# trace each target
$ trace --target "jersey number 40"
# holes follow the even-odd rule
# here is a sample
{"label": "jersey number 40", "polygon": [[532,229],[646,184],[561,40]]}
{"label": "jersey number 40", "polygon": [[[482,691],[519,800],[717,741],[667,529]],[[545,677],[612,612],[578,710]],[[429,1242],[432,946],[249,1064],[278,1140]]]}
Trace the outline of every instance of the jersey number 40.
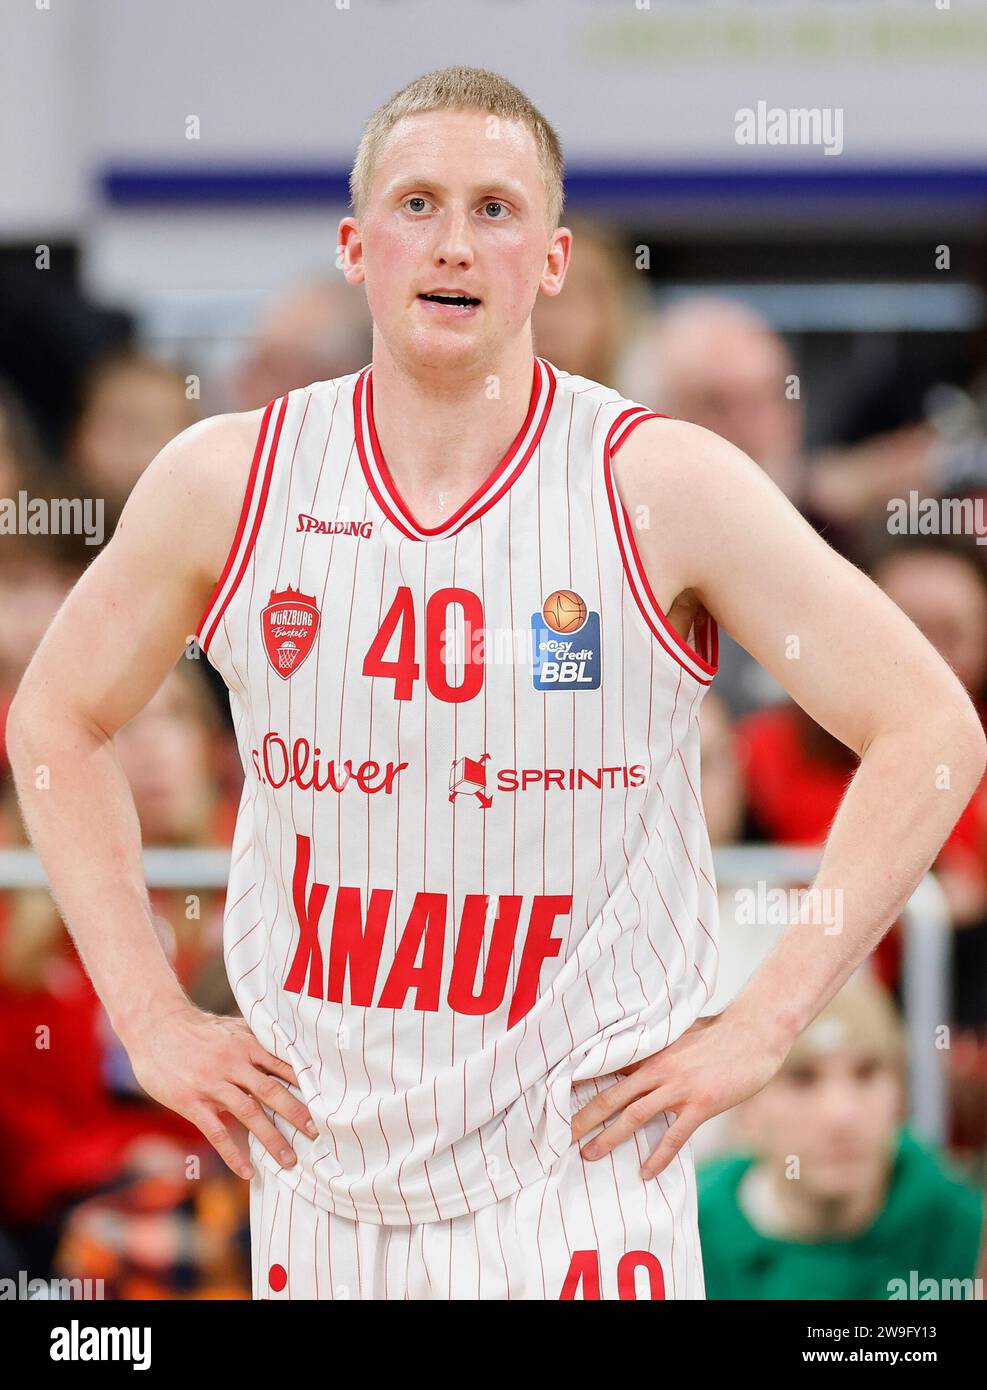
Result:
{"label": "jersey number 40", "polygon": [[[484,625],[482,604],[478,595],[464,588],[446,587],[433,592],[425,605],[425,680],[428,691],[436,698],[451,703],[459,703],[473,699],[481,690],[484,677],[482,646]],[[363,661],[363,675],[393,680],[395,700],[411,700],[422,669],[416,659],[416,614],[411,588],[402,585],[398,590]],[[455,685],[449,682],[449,671],[457,654],[460,658],[463,674],[461,682]],[[389,659],[386,654],[397,636],[397,654]]]}

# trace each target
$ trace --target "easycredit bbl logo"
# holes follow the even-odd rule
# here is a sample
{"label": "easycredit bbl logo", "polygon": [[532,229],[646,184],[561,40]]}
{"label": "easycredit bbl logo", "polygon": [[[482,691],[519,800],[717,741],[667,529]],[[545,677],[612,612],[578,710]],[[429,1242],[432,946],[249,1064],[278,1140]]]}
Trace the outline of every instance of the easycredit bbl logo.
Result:
{"label": "easycredit bbl logo", "polygon": [[561,589],[551,593],[544,601],[541,612],[531,614],[532,634],[533,684],[536,691],[573,691],[599,689],[602,678],[602,658],[600,613],[590,611],[580,595],[571,590]]}

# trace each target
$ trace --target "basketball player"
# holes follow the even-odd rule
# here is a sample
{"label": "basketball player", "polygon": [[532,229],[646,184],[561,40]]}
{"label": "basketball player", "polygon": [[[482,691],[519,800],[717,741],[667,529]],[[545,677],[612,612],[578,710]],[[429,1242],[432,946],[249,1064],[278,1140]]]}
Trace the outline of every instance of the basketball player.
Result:
{"label": "basketball player", "polygon": [[[982,774],[985,740],[967,695],[921,634],[860,572],[833,553],[746,455],[701,428],[656,416],[604,384],[566,374],[534,354],[529,320],[536,295],[561,293],[573,239],[561,225],[562,161],[556,133],[519,90],[490,72],[456,67],[416,80],[370,118],[353,167],[353,212],[338,229],[345,279],[365,288],[374,323],[373,362],[358,373],[300,388],[256,411],[202,421],[170,442],[136,485],[115,535],[67,599],[32,661],[10,713],[9,740],[26,821],[87,967],[146,1091],[194,1121],[235,1172],[251,1177],[254,1296],[423,1299],[695,1298],[704,1295],[689,1137],[699,1123],[757,1091],[901,910]],[[725,625],[818,721],[863,756],[831,833],[816,888],[842,892],[842,920],[802,913],[739,998],[717,1017],[700,1017],[716,978],[716,894],[698,781],[698,708],[716,670],[717,623]],[[243,1019],[216,1018],[193,1009],[168,966],[147,908],[137,820],[112,736],[147,702],[182,653],[202,650],[226,680],[246,778],[233,847],[225,926],[225,961]]]}

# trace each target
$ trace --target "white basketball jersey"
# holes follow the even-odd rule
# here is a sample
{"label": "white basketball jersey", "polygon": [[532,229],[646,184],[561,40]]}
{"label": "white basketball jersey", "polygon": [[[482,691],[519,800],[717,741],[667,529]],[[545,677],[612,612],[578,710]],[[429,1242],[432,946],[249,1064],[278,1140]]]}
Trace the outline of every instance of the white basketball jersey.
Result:
{"label": "white basketball jersey", "polygon": [[421,527],[402,503],[375,435],[371,370],[297,389],[266,407],[232,552],[198,629],[199,642],[227,684],[245,777],[235,834],[225,920],[226,969],[243,1016],[265,1048],[290,1061],[320,1134],[314,1142],[276,1117],[300,1159],[292,1170],[264,1160],[307,1199],[341,1215],[384,1224],[418,1224],[475,1210],[539,1179],[570,1143],[571,1084],[610,1073],[669,1045],[697,1018],[715,985],[717,897],[699,786],[699,704],[716,668],[716,624],[704,613],[685,643],[667,623],[647,582],[611,471],[612,455],[649,412],[606,387],[535,359],[529,410],[515,441],[481,488],[439,527]]}

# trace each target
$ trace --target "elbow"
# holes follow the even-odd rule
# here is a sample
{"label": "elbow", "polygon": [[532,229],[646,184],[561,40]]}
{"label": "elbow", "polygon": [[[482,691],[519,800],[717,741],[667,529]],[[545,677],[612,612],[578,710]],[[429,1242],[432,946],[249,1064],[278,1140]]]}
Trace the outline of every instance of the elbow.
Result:
{"label": "elbow", "polygon": [[16,782],[23,769],[36,761],[36,751],[39,737],[51,723],[50,711],[47,718],[41,707],[37,692],[32,686],[29,671],[21,679],[8,708],[4,735],[7,754],[12,774]]}
{"label": "elbow", "polygon": [[30,738],[30,723],[29,706],[23,695],[23,685],[15,694],[7,712],[4,734],[4,740],[8,759],[13,777],[17,780],[18,770],[27,754]]}
{"label": "elbow", "polygon": [[969,784],[970,796],[980,783],[987,769],[987,739],[981,718],[972,702],[964,692],[957,700],[955,708],[950,714],[944,746],[949,751],[941,760],[958,771],[964,786]]}
{"label": "elbow", "polygon": [[38,764],[50,762],[55,748],[65,753],[78,746],[80,737],[94,744],[111,740],[111,736],[64,696],[53,692],[53,682],[36,677],[30,667],[22,678],[8,707],[5,731],[6,752],[15,783],[27,776],[33,777]]}
{"label": "elbow", "polygon": [[987,769],[987,736],[979,716],[974,710],[975,729],[972,735],[972,751],[971,756],[977,768],[976,785],[982,780]]}

